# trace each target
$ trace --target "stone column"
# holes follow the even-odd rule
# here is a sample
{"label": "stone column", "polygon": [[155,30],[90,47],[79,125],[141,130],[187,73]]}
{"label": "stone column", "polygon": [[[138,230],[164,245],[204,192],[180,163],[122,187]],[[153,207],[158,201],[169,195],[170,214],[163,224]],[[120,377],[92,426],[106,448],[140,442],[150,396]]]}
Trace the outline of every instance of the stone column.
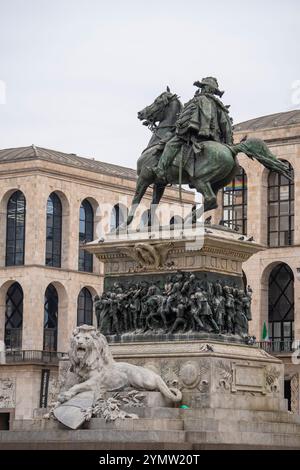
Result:
{"label": "stone column", "polygon": [[36,268],[31,268],[26,279],[24,278],[22,286],[24,295],[23,304],[23,320],[22,343],[22,350],[43,350],[43,334],[44,312],[44,291],[43,274],[40,268]]}
{"label": "stone column", "polygon": [[79,242],[79,222],[80,198],[72,198],[70,202],[69,213],[68,221],[66,218],[64,223],[68,224],[69,229],[66,232],[66,237],[65,249],[73,256],[69,256],[66,260],[66,268],[78,271]]}

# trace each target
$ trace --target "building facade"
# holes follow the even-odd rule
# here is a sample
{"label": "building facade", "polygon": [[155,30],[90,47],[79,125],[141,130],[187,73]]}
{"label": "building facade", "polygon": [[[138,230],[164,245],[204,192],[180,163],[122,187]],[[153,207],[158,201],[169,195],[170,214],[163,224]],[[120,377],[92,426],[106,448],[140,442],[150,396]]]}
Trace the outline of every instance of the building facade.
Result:
{"label": "building facade", "polygon": [[[71,332],[76,325],[95,322],[93,311],[93,297],[101,292],[103,279],[100,262],[94,257],[83,250],[81,245],[100,237],[103,230],[107,231],[124,221],[135,189],[136,174],[134,170],[73,155],[32,146],[24,148],[0,150],[0,176],[1,180],[0,201],[0,341],[6,346],[6,364],[0,365],[0,405],[4,421],[13,413],[18,418],[30,418],[34,409],[46,405],[57,384],[57,365],[60,354],[67,351]],[[149,190],[137,214],[135,224],[146,224],[151,195]],[[175,209],[178,202],[178,189],[167,189],[163,201],[172,204]],[[184,192],[184,199],[191,207],[195,198],[192,193]],[[167,212],[160,217],[160,223],[167,224],[170,220]]]}
{"label": "building facade", "polygon": [[[102,291],[102,274],[100,262],[83,250],[81,244],[100,237],[99,226],[106,217],[106,229],[114,228],[125,219],[128,206],[134,192],[136,175],[134,170],[73,155],[32,146],[24,148],[0,150],[0,175],[1,179],[0,200],[0,339],[7,349],[6,364],[0,365],[0,427],[6,428],[13,416],[19,419],[32,417],[35,409],[48,405],[57,388],[57,365],[60,354],[67,351],[70,332],[79,323],[93,323],[93,297]],[[276,156],[289,164],[294,176],[291,181],[270,172],[255,161],[243,155],[238,156],[240,170],[233,182],[218,195],[219,208],[211,212],[212,222],[233,228],[248,238],[253,237],[255,241],[265,246],[265,250],[254,255],[244,266],[244,283],[250,285],[253,291],[251,332],[267,351],[280,357],[285,363],[285,387],[290,409],[299,413],[300,366],[295,355],[297,348],[295,341],[300,339],[300,297],[298,284],[300,280],[300,203],[300,142],[300,110],[253,119],[235,126],[235,141],[239,142],[244,136],[262,138]],[[151,196],[149,191],[135,219],[135,225],[146,223]],[[167,189],[164,200],[176,208],[178,203],[178,189]],[[185,202],[191,206],[195,200],[192,193],[183,192]],[[171,216],[167,212],[160,217],[160,223],[168,224]],[[179,220],[175,210],[172,220]]]}
{"label": "building facade", "polygon": [[219,195],[219,208],[212,213],[212,223],[222,223],[237,230],[265,246],[265,250],[254,255],[244,265],[245,283],[249,284],[253,290],[252,311],[253,319],[250,323],[251,332],[267,351],[280,357],[285,362],[285,387],[290,409],[299,413],[299,383],[300,361],[296,358],[300,337],[300,204],[300,110],[296,110],[262,117],[241,123],[235,126],[235,143],[246,137],[255,137],[263,139],[274,154],[288,164],[293,174],[293,181],[271,172],[255,161],[242,154],[238,156],[240,170],[234,181]]}

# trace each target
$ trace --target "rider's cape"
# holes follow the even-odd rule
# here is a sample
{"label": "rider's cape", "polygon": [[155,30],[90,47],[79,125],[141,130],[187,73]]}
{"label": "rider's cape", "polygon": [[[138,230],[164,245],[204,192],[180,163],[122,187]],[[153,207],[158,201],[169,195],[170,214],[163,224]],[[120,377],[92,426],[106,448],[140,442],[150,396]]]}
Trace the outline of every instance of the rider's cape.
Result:
{"label": "rider's cape", "polygon": [[176,122],[176,132],[178,136],[185,138],[190,135],[196,136],[200,140],[211,140],[232,145],[232,128],[228,110],[218,98],[211,94],[199,94],[186,103]]}

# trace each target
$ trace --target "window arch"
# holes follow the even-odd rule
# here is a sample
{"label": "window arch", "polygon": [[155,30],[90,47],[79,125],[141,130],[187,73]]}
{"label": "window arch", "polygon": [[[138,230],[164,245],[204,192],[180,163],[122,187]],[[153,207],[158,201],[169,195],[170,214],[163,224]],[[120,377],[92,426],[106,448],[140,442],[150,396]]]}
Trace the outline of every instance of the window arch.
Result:
{"label": "window arch", "polygon": [[49,284],[45,292],[44,307],[44,329],[43,350],[50,351],[56,351],[57,349],[58,318],[58,306],[59,300],[57,291],[53,284]]}
{"label": "window arch", "polygon": [[[147,226],[148,228],[149,214],[151,210],[152,209],[148,209],[143,212],[140,219],[140,224],[139,224],[141,229],[145,229]],[[160,228],[160,223],[158,218],[156,214],[154,214],[153,221],[151,216],[151,224],[152,228],[156,228],[156,229]],[[150,226],[149,229],[150,231]]]}
{"label": "window arch", "polygon": [[[272,247],[292,245],[294,237],[294,182],[287,179],[286,177],[275,172],[270,172],[268,178],[268,245]],[[285,161],[288,165],[291,172],[293,175],[293,169],[289,162]]]}
{"label": "window arch", "polygon": [[57,194],[54,192],[50,194],[47,203],[46,228],[46,255],[45,264],[49,266],[61,267],[61,254],[62,232],[62,205],[60,199]]}
{"label": "window arch", "polygon": [[5,344],[6,348],[21,349],[22,341],[23,308],[23,292],[22,288],[18,282],[14,282],[7,291],[6,298],[5,325]]}
{"label": "window arch", "polygon": [[[79,244],[89,242],[93,240],[94,228],[94,218],[93,209],[90,203],[85,199],[81,204],[80,209],[79,232]],[[78,271],[93,272],[93,255],[87,252],[83,249],[79,247],[79,252]]]}
{"label": "window arch", "polygon": [[178,227],[183,227],[184,221],[182,217],[178,215],[175,215],[171,217],[169,224],[171,229],[174,229],[176,225],[178,229]]}
{"label": "window arch", "polygon": [[8,200],[7,209],[6,239],[6,266],[20,265],[24,265],[25,231],[26,207],[26,200],[24,194],[18,190],[13,193]]}
{"label": "window arch", "polygon": [[124,223],[126,218],[127,218],[127,209],[123,204],[119,203],[115,205],[114,206],[111,213],[111,217],[110,224],[111,230],[115,230],[117,228],[123,223]]}
{"label": "window arch", "polygon": [[84,324],[91,325],[93,324],[93,303],[92,296],[89,290],[85,286],[80,292],[78,296],[77,305],[77,326]]}
{"label": "window arch", "polygon": [[222,218],[225,226],[238,229],[238,232],[245,234],[247,233],[247,177],[246,173],[242,167],[240,167],[239,172],[232,181],[232,182],[223,189],[223,216]]}
{"label": "window arch", "polygon": [[273,350],[290,350],[294,335],[294,278],[293,273],[289,266],[284,263],[279,263],[271,272],[269,278],[269,300],[268,304],[269,338],[274,343]]}

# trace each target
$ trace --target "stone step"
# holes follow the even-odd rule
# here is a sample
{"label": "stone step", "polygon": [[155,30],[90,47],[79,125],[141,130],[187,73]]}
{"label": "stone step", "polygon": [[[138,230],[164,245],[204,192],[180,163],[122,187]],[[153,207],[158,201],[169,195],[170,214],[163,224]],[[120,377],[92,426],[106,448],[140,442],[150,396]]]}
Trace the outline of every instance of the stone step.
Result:
{"label": "stone step", "polygon": [[260,422],[246,421],[222,420],[222,421],[210,418],[196,419],[185,418],[184,421],[184,430],[189,431],[197,431],[234,432],[240,433],[241,432],[256,432],[271,433],[296,434],[300,434],[300,425],[293,423],[267,422]]}
{"label": "stone step", "polygon": [[163,407],[156,407],[152,408],[148,407],[128,407],[124,408],[128,413],[132,413],[136,414],[141,418],[160,418],[173,419],[177,419],[181,417],[181,411],[179,408]]}
{"label": "stone step", "polygon": [[107,422],[102,418],[92,418],[89,422],[85,424],[85,428],[92,430],[96,429],[103,430],[119,430],[132,432],[133,431],[141,431],[146,430],[152,431],[183,430],[183,426],[184,424],[182,419],[150,418],[146,418],[134,419],[126,418],[122,420],[120,419],[111,422]]}
{"label": "stone step", "polygon": [[228,409],[217,409],[205,408],[199,409],[179,409],[179,413],[182,418],[201,419],[206,418],[210,418],[218,420],[239,420],[250,421],[261,422],[259,421],[270,422],[295,423],[300,424],[300,416],[289,412],[281,411],[258,411],[246,410],[234,409],[236,410]]}
{"label": "stone step", "polygon": [[195,444],[212,444],[217,446],[222,445],[236,445],[242,448],[247,448],[248,446],[252,446],[256,448],[266,448],[271,447],[300,449],[300,434],[290,434],[255,432],[244,432],[228,431],[224,432],[208,431],[186,431],[186,441]]}
{"label": "stone step", "polygon": [[108,430],[85,429],[75,430],[77,431],[57,429],[56,430],[34,431],[0,431],[0,443],[2,448],[5,448],[5,443],[9,442],[12,443],[42,443],[63,443],[78,442],[82,443],[86,442],[90,443],[94,442],[120,443],[124,442],[137,443],[149,442],[156,443],[185,443],[185,431],[177,430],[158,431],[154,430],[146,431],[142,430],[138,431],[118,430],[106,429]]}

